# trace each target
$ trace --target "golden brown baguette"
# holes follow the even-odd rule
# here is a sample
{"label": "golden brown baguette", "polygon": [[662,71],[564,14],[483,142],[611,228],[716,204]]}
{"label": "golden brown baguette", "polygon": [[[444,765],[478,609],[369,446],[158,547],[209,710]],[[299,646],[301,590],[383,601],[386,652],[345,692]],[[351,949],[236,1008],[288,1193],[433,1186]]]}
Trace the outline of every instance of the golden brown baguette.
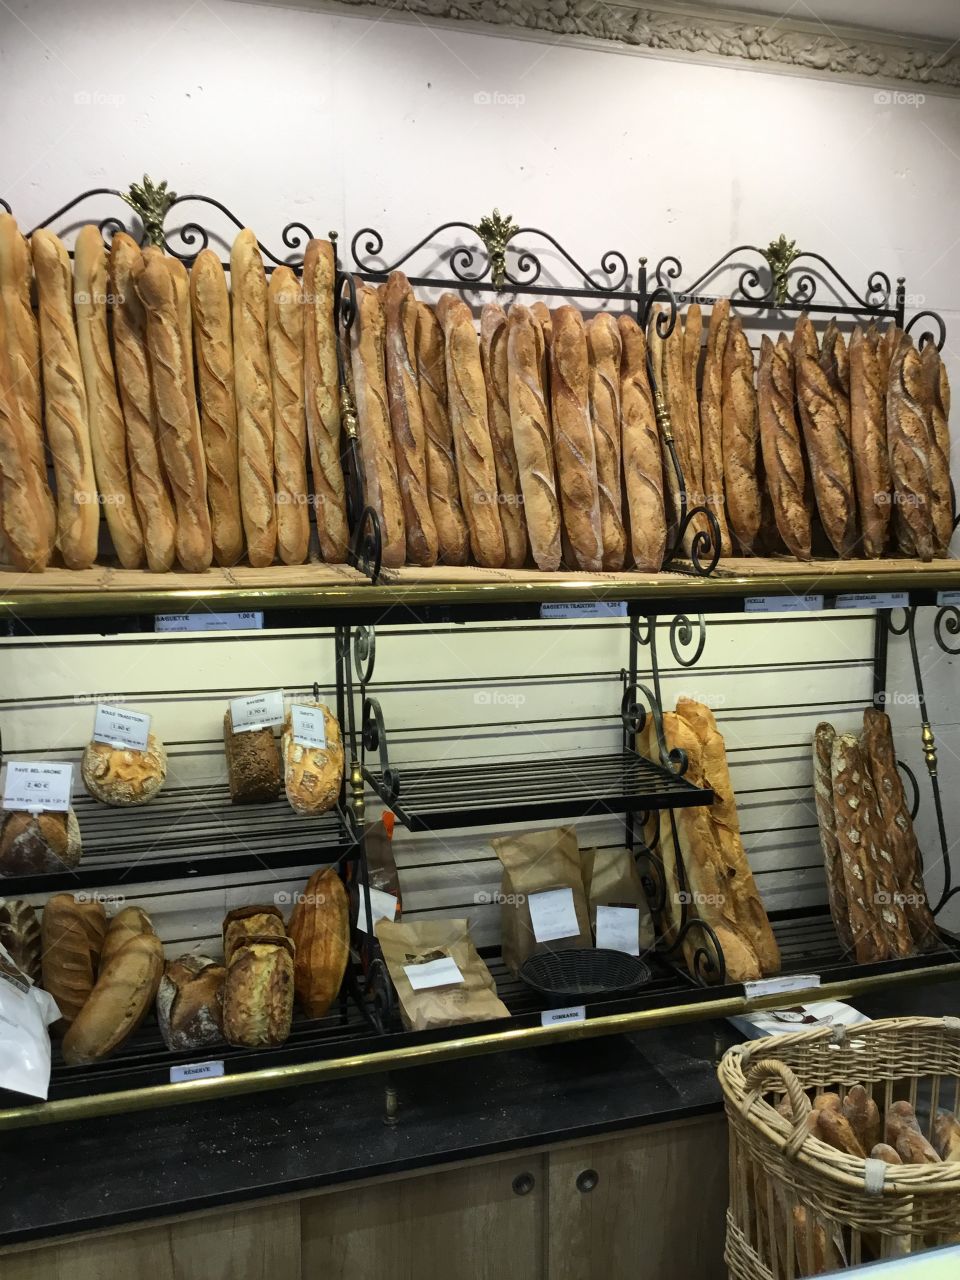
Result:
{"label": "golden brown baguette", "polygon": [[882,1160],[885,1163],[892,1165],[902,1165],[903,1161],[898,1153],[893,1147],[886,1143],[880,1142],[875,1145],[869,1152],[870,1158]]}
{"label": "golden brown baguette", "polygon": [[176,518],[158,447],[156,414],[147,347],[144,309],[133,282],[144,266],[140,246],[124,232],[117,232],[112,239],[109,260],[109,277],[112,300],[112,325],[114,357],[121,406],[124,418],[131,487],[143,533],[145,555],[148,567],[152,572],[165,572],[171,568],[175,560]]}
{"label": "golden brown baguette", "polygon": [[214,558],[218,565],[233,566],[243,558],[244,538],[239,486],[238,439],[230,298],[223,266],[214,250],[204,249],[196,259],[190,272],[190,294],[199,388],[199,410],[206,469]]}
{"label": "golden brown baguette", "polygon": [[57,492],[57,544],[68,569],[89,568],[96,560],[99,525],[99,512],[90,441],[87,400],[73,313],[73,279],[69,257],[60,239],[43,229],[36,231],[30,241],[37,287],[46,431],[55,473]]}
{"label": "golden brown baguette", "polygon": [[880,557],[885,550],[888,537],[892,502],[889,460],[887,452],[885,403],[882,376],[876,347],[859,325],[853,330],[849,350],[850,404],[850,432],[854,474],[861,525],[863,554],[870,559]]}
{"label": "golden brown baguette", "polygon": [[754,553],[761,522],[761,498],[758,474],[760,436],[757,400],[754,384],[754,357],[739,316],[734,315],[729,322],[723,368],[722,413],[722,441],[726,505],[729,524],[744,554]]}
{"label": "golden brown baguette", "polygon": [[889,952],[886,937],[878,916],[876,899],[878,891],[874,859],[870,855],[867,846],[870,830],[870,817],[862,803],[860,783],[863,767],[858,741],[853,734],[840,734],[834,739],[831,755],[831,773],[839,854],[843,869],[850,928],[856,959],[861,963],[874,962],[888,958]]}
{"label": "golden brown baguette", "polygon": [[930,437],[922,403],[923,377],[921,359],[910,338],[904,334],[891,362],[887,400],[887,442],[896,509],[898,541],[902,552],[907,555],[914,554],[924,561],[932,560],[935,549],[932,510],[933,496],[930,483]]}
{"label": "golden brown baguette", "polygon": [[268,343],[268,290],[264,268],[255,234],[248,228],[238,233],[231,250],[231,294],[238,438],[238,461],[240,502],[249,561],[254,568],[272,564],[275,555],[277,531],[274,474],[274,435],[273,404]]}
{"label": "golden brown baguette", "polygon": [[563,523],[578,568],[587,571],[601,571],[603,556],[595,448],[589,414],[589,362],[583,318],[573,306],[562,306],[553,313],[553,331],[550,349],[550,374],[554,447]]}
{"label": "golden brown baguette", "polygon": [[863,1151],[868,1153],[880,1142],[882,1129],[879,1108],[874,1100],[862,1085],[855,1085],[848,1091],[843,1100],[843,1115],[849,1123]]}
{"label": "golden brown baguette", "polygon": [[158,937],[151,932],[134,936],[102,967],[90,996],[66,1033],[63,1043],[63,1058],[68,1065],[82,1065],[98,1061],[116,1050],[140,1025],[153,1006],[163,971],[163,948]]}
{"label": "golden brown baguette", "polygon": [[396,270],[389,277],[383,289],[385,366],[390,419],[404,516],[407,563],[425,566],[435,565],[438,557],[438,537],[429,502],[425,430],[417,380],[415,348],[418,306],[406,276]]}
{"label": "golden brown baguette", "polygon": [[304,328],[305,310],[300,283],[291,268],[281,265],[272,273],[268,288],[268,338],[274,411],[274,466],[277,512],[277,548],[279,559],[285,564],[302,564],[307,558],[310,534],[307,485],[307,438],[304,401]]}
{"label": "golden brown baguette", "polygon": [[432,308],[421,302],[417,305],[416,364],[421,409],[423,417],[430,507],[437,533],[439,560],[446,565],[466,565],[469,553],[469,533],[460,498],[452,431],[447,405],[447,389],[443,332]]}
{"label": "golden brown baguette", "polygon": [[493,447],[491,440],[479,341],[469,308],[459,297],[448,293],[439,298],[436,313],[444,334],[448,407],[452,427],[461,498],[468,525],[473,556],[478,565],[493,568],[503,567],[506,549],[497,501],[498,489]]}
{"label": "golden brown baguette", "polygon": [[878,366],[884,398],[888,389],[890,370],[894,359],[902,341],[903,331],[892,322],[878,339],[877,350]]}
{"label": "golden brown baguette", "polygon": [[43,988],[52,995],[60,1011],[64,1024],[72,1022],[83,1007],[93,988],[106,928],[106,919],[102,904],[96,901],[78,903],[70,894],[60,893],[48,899],[44,906],[41,927]]}
{"label": "golden brown baguette", "polygon": [[839,1094],[833,1091],[828,1090],[814,1097],[813,1104],[813,1108],[815,1112],[823,1110],[830,1110],[840,1113],[843,1109],[843,1102]]}
{"label": "golden brown baguette", "polygon": [[186,275],[181,263],[158,254],[145,254],[135,284],[146,314],[147,345],[157,413],[157,436],[164,468],[172,493],[177,522],[176,539],[177,558],[187,572],[201,572],[209,567],[213,556],[211,528],[206,496],[206,471],[194,385],[190,337],[182,321],[179,280]]}
{"label": "golden brown baguette", "polygon": [[722,405],[723,363],[730,317],[730,299],[720,299],[714,304],[710,315],[703,372],[700,405],[700,429],[705,503],[717,519],[720,532],[721,554],[728,557],[733,550],[725,503],[722,431]]}
{"label": "golden brown baguette", "polygon": [[939,1109],[934,1124],[934,1144],[938,1154],[944,1162],[953,1163],[960,1162],[960,1120],[951,1112]]}
{"label": "golden brown baguette", "polygon": [[508,401],[531,552],[538,568],[547,571],[558,570],[561,559],[561,517],[556,485],[550,423],[542,384],[538,336],[541,332],[529,309],[514,303],[509,313],[507,341],[508,379]]}
{"label": "golden brown baguette", "polygon": [[827,1107],[817,1110],[817,1119],[814,1133],[816,1137],[838,1150],[850,1155],[865,1158],[865,1152],[850,1122],[843,1113]]}
{"label": "golden brown baguette", "polygon": [[394,445],[390,426],[384,352],[384,321],[381,302],[376,289],[358,281],[356,289],[357,311],[351,330],[351,361],[358,416],[358,439],[364,482],[365,501],[375,512],[379,520],[382,546],[382,563],[389,568],[402,566],[405,559],[405,529]]}
{"label": "golden brown baguette", "polygon": [[665,556],[667,535],[663,467],[659,435],[646,364],[646,337],[632,316],[621,315],[618,320],[621,342],[620,394],[623,470],[629,527],[630,556],[633,566],[641,570],[660,571]]}
{"label": "golden brown baguette", "polygon": [[622,341],[617,321],[610,313],[602,312],[591,318],[586,327],[589,362],[589,404],[596,459],[603,559],[603,569],[615,572],[623,568],[626,560],[626,531],[624,525],[622,507],[621,452],[621,423],[622,419],[620,377],[622,357]]}
{"label": "golden brown baguette", "polygon": [[508,337],[506,315],[498,303],[484,305],[481,312],[480,337],[481,361],[486,388],[489,425],[499,492],[499,511],[505,547],[505,568],[520,568],[527,562],[528,542],[522,490],[509,406]]}
{"label": "golden brown baguette", "polygon": [[832,753],[837,734],[833,726],[825,721],[816,726],[813,743],[814,792],[821,846],[824,856],[829,905],[834,926],[844,952],[852,952],[854,947],[846,885],[846,879],[837,836],[837,813],[833,791],[832,768]]}
{"label": "golden brown baguette", "polygon": [[18,397],[9,356],[4,316],[0,310],[0,539],[5,545],[5,558],[21,571],[40,572],[47,566],[53,552],[53,539],[46,501],[31,453],[30,427],[25,419],[21,401]]}
{"label": "golden brown baguette", "polygon": [[316,524],[322,556],[328,563],[346,563],[349,540],[343,467],[341,459],[341,434],[339,378],[334,310],[334,293],[336,273],[336,253],[331,241],[314,239],[306,247],[303,269],[303,295],[305,300],[304,341],[306,422],[310,450]]}
{"label": "golden brown baguette", "polygon": [[950,389],[945,367],[935,343],[929,342],[924,345],[921,356],[923,403],[928,423],[929,451],[929,473],[932,509],[931,513],[935,554],[942,557],[947,555],[953,530],[952,496],[950,486],[950,437],[949,433]]}
{"label": "golden brown baguette", "polygon": [[683,353],[682,360],[685,451],[690,473],[685,477],[691,506],[704,504],[704,478],[697,378],[702,348],[703,325],[701,307],[696,303],[691,303],[688,308],[683,323]]}
{"label": "golden brown baguette", "polygon": [[811,520],[806,498],[806,469],[799,428],[795,412],[795,385],[792,352],[784,334],[775,345],[763,334],[758,374],[758,410],[764,471],[778,531],[791,554],[804,561],[811,558]]}

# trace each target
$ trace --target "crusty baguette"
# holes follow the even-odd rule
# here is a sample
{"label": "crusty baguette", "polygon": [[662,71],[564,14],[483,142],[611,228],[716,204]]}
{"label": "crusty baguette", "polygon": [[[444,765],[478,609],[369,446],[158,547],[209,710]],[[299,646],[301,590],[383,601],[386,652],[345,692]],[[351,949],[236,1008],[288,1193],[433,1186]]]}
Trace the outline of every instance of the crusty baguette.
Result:
{"label": "crusty baguette", "polygon": [[945,1162],[954,1163],[960,1162],[960,1120],[951,1112],[939,1109],[934,1124],[934,1145],[940,1158]]}
{"label": "crusty baguette", "polygon": [[68,1065],[90,1064],[107,1056],[117,1048],[137,1029],[153,1006],[164,967],[162,943],[151,931],[135,935],[103,966],[89,998],[63,1038],[63,1058]]}
{"label": "crusty baguette", "polygon": [[760,436],[757,400],[754,382],[754,356],[739,316],[734,315],[729,322],[723,367],[722,412],[722,443],[726,501],[728,521],[742,551],[747,555],[754,552],[761,523],[761,498],[758,474]]}
{"label": "crusty baguette", "polygon": [[921,352],[923,403],[928,423],[929,449],[929,472],[932,508],[932,520],[935,554],[942,557],[947,555],[953,531],[953,515],[950,482],[950,437],[949,433],[950,389],[946,369],[934,342],[927,342]]}
{"label": "crusty baguette", "polygon": [[864,1087],[860,1084],[852,1086],[843,1099],[843,1114],[851,1126],[863,1151],[868,1153],[880,1142],[882,1130],[880,1114],[877,1104]]}
{"label": "crusty baguette", "polygon": [[349,542],[343,466],[341,459],[341,432],[337,338],[334,318],[336,266],[336,254],[332,242],[317,239],[309,241],[305,253],[303,271],[303,290],[306,308],[304,340],[306,418],[311,461],[315,516],[319,543],[324,560],[331,563],[346,563]]}
{"label": "crusty baguette", "polygon": [[240,502],[249,561],[254,568],[270,565],[275,557],[277,530],[274,473],[274,422],[268,339],[268,288],[262,260],[254,232],[247,228],[238,233],[231,250],[231,292],[238,436],[238,461]]}
{"label": "crusty baguette", "polygon": [[552,318],[549,310],[544,303],[537,301],[529,309],[535,324],[535,333],[540,373],[540,384],[547,410],[548,422],[551,422],[551,438],[552,436],[549,353],[552,340]]}
{"label": "crusty baguette", "polygon": [[556,484],[550,422],[541,377],[540,351],[538,341],[541,331],[530,310],[515,303],[510,310],[507,335],[508,401],[530,546],[535,563],[540,570],[555,571],[561,566],[561,516]]}
{"label": "crusty baguette", "polygon": [[730,299],[720,299],[713,306],[710,316],[702,378],[700,409],[701,452],[705,503],[716,517],[720,532],[721,555],[730,555],[733,548],[727,517],[724,490],[723,450],[722,439],[722,403],[723,363],[730,317]]}
{"label": "crusty baguette", "polygon": [[888,388],[890,370],[895,356],[900,346],[903,336],[903,331],[892,322],[879,338],[877,346],[877,356],[882,388],[885,396]]}
{"label": "crusty baguette", "polygon": [[404,517],[407,563],[425,566],[435,565],[438,557],[438,537],[429,501],[425,431],[417,378],[415,349],[418,305],[406,276],[399,270],[389,276],[383,291],[385,365],[389,411]]}
{"label": "crusty baguette", "polygon": [[806,471],[799,426],[796,419],[793,359],[789,344],[783,334],[775,344],[763,334],[758,374],[758,409],[764,469],[778,531],[789,551],[800,560],[811,559],[811,522],[806,500]]}
{"label": "crusty baguette", "polygon": [[310,535],[306,468],[307,440],[304,403],[304,308],[300,282],[291,268],[280,265],[272,274],[268,288],[268,338],[274,411],[274,468],[277,510],[277,551],[282,564],[301,565],[307,557]]}
{"label": "crusty baguette", "polygon": [[830,384],[841,425],[842,436],[849,446],[850,393],[849,357],[846,346],[835,317],[830,319],[821,340],[819,362]]}
{"label": "crusty baguette", "polygon": [[390,426],[384,352],[384,318],[378,290],[357,281],[356,292],[357,311],[351,330],[351,360],[358,419],[358,441],[364,480],[365,500],[377,515],[380,526],[383,564],[388,567],[401,567],[405,559],[405,540],[404,519],[393,439]]}
{"label": "crusty baguette", "polygon": [[156,412],[147,347],[144,309],[133,282],[143,267],[142,253],[136,242],[124,232],[117,232],[112,239],[109,261],[110,290],[113,302],[112,323],[114,358],[121,405],[124,418],[131,486],[143,533],[147,565],[152,572],[164,572],[171,568],[175,560],[176,518],[158,448]]}
{"label": "crusty baguette", "polygon": [[543,340],[544,354],[546,359],[549,359],[549,352],[553,338],[553,320],[550,310],[544,302],[538,300],[531,305],[530,310],[540,328]]}
{"label": "crusty baguette", "polygon": [[891,481],[886,439],[886,419],[883,383],[876,346],[858,324],[851,337],[849,352],[850,404],[850,434],[854,475],[861,526],[863,554],[868,558],[881,557],[885,549],[889,532],[891,506]]}
{"label": "crusty baguette", "polygon": [[837,816],[833,792],[832,771],[832,750],[837,735],[834,727],[825,721],[816,726],[813,743],[814,792],[821,846],[824,856],[828,897],[832,920],[840,942],[845,952],[852,952],[854,945],[846,887],[846,881],[836,830]]}
{"label": "crusty baguette", "polygon": [[698,303],[690,303],[683,321],[683,352],[682,359],[685,449],[690,473],[685,477],[691,505],[704,505],[703,465],[697,378],[702,349],[703,322],[701,309]]}
{"label": "crusty baguette", "polygon": [[626,558],[626,536],[622,508],[621,426],[622,420],[620,379],[622,358],[622,341],[617,320],[607,312],[601,312],[591,318],[586,327],[589,362],[589,401],[596,460],[604,570],[615,571],[623,569]]}
{"label": "crusty baguette", "polygon": [[183,325],[179,281],[186,274],[181,262],[161,255],[143,253],[142,268],[134,281],[145,310],[148,353],[157,411],[158,441],[177,516],[176,547],[179,562],[187,572],[201,572],[209,567],[212,559],[212,538],[206,496],[206,470],[194,386],[191,346]]}
{"label": "crusty baguette", "polygon": [[77,902],[70,894],[62,893],[50,897],[44,905],[41,926],[43,987],[56,1001],[64,1023],[71,1023],[86,1003],[95,982],[100,953],[106,930],[106,918],[103,906],[99,901]]}
{"label": "crusty baguette", "polygon": [[421,302],[417,306],[416,353],[417,378],[424,429],[430,507],[437,533],[439,560],[446,565],[466,565],[469,553],[469,533],[460,498],[452,431],[447,405],[445,356],[443,332],[432,308]]}
{"label": "crusty baguette", "polygon": [[864,1158],[865,1152],[850,1122],[843,1113],[829,1108],[824,1108],[817,1111],[817,1117],[814,1135],[822,1141],[840,1151],[853,1156]]}
{"label": "crusty baguette", "polygon": [[[683,388],[682,355],[683,351],[682,320],[678,312],[674,317],[674,323],[667,337],[661,337],[658,325],[661,315],[666,321],[666,315],[657,307],[651,311],[648,341],[653,367],[654,378],[658,381],[663,403],[669,418],[673,450],[685,482],[689,468],[685,452],[686,437],[685,422],[686,409]],[[671,527],[675,530],[679,527],[681,516],[680,487],[666,438],[662,438],[661,445]],[[692,544],[688,535],[686,550]]]}
{"label": "crusty baguette", "polygon": [[895,1148],[904,1163],[939,1163],[941,1158],[935,1149],[927,1140],[923,1134],[913,1105],[904,1099],[893,1103],[887,1108],[884,1120],[884,1138],[886,1143]]}
{"label": "crusty baguette", "polygon": [[878,918],[876,899],[878,893],[874,861],[867,850],[869,819],[861,802],[860,780],[863,766],[856,736],[840,733],[833,741],[831,756],[831,777],[836,819],[836,829],[839,854],[843,871],[850,928],[856,960],[861,963],[878,961],[888,958],[889,953],[885,935]]}
{"label": "crusty baguette", "polygon": [[31,452],[31,429],[25,418],[21,401],[16,392],[5,330],[5,317],[0,309],[0,538],[5,543],[6,557],[17,569],[27,572],[41,572],[49,562],[53,549],[53,539],[45,498]]}
{"label": "crusty baguette", "polygon": [[574,306],[562,306],[553,313],[553,331],[550,349],[550,370],[554,447],[563,524],[572,548],[577,567],[586,571],[598,571],[602,569],[603,553],[595,448],[589,413],[589,364],[586,337],[582,316]]}
{"label": "crusty baguette", "polygon": [[887,1143],[877,1143],[870,1151],[869,1155],[871,1159],[878,1159],[890,1165],[902,1165],[903,1161],[897,1151]]}
{"label": "crusty baguette", "polygon": [[493,446],[491,441],[479,341],[469,308],[459,297],[449,293],[442,296],[437,305],[437,317],[444,332],[448,401],[458,470],[460,493],[469,529],[473,558],[483,567],[500,568],[505,562],[506,550],[497,500],[498,491]]}
{"label": "crusty baguette", "polygon": [[509,395],[507,316],[499,305],[491,302],[482,308],[480,326],[481,360],[487,395],[488,417],[499,492],[499,511],[505,547],[505,568],[521,568],[527,561],[528,541],[518,463],[510,416]]}
{"label": "crusty baguette", "polygon": [[667,538],[663,467],[659,434],[646,363],[646,339],[643,331],[631,315],[621,315],[618,320],[621,342],[620,392],[623,470],[629,528],[630,560],[637,569],[659,572],[665,555]]}
{"label": "crusty baguette", "polygon": [[10,373],[26,458],[35,472],[40,505],[34,509],[43,545],[53,546],[57,529],[56,506],[49,486],[43,428],[39,333],[30,297],[33,272],[29,246],[10,213],[0,212],[0,332],[4,333]]}
{"label": "crusty baguette", "polygon": [[923,370],[920,356],[908,335],[903,335],[891,362],[887,398],[887,443],[896,508],[898,541],[904,554],[914,554],[924,561],[932,560],[935,548],[932,509],[933,496],[930,483],[930,437],[923,405]]}
{"label": "crusty baguette", "polygon": [[205,249],[196,258],[190,273],[190,293],[198,378],[201,431],[205,457],[214,557],[218,565],[229,566],[239,563],[244,554],[244,537],[240,498],[238,459],[238,438],[230,299],[225,274],[218,255],[213,250]]}
{"label": "crusty baguette", "polygon": [[69,569],[89,568],[96,560],[99,523],[99,513],[90,440],[87,400],[73,313],[73,282],[70,260],[60,239],[42,228],[32,234],[31,248],[37,285],[46,433],[53,462],[57,491],[57,544]]}

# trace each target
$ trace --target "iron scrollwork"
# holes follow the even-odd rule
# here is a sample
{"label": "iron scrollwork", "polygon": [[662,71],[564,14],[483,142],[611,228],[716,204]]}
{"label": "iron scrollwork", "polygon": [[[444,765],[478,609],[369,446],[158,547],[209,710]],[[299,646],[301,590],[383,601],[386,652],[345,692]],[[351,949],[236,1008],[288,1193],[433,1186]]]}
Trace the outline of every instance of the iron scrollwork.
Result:
{"label": "iron scrollwork", "polygon": [[387,805],[392,805],[400,795],[400,778],[398,772],[390,762],[384,720],[379,700],[374,697],[365,695],[363,701],[361,731],[364,750],[378,753],[383,791],[382,797]]}

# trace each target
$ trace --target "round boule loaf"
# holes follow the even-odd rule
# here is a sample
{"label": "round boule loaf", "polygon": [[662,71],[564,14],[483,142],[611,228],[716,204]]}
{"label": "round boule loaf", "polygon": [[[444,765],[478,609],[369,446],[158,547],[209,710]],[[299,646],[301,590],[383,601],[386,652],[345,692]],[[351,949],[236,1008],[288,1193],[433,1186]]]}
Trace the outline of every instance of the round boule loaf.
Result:
{"label": "round boule loaf", "polygon": [[95,799],[113,807],[128,807],[148,803],[159,793],[165,781],[167,769],[166,752],[158,737],[150,733],[146,751],[138,751],[93,741],[85,749],[81,764],[81,774],[86,789]]}
{"label": "round boule loaf", "polygon": [[324,748],[307,746],[295,739],[293,731],[292,712],[288,710],[282,737],[282,752],[286,795],[293,809],[300,814],[320,814],[337,804],[343,779],[344,753],[339,723],[328,707],[318,702],[309,702],[301,705],[323,709],[326,744]]}

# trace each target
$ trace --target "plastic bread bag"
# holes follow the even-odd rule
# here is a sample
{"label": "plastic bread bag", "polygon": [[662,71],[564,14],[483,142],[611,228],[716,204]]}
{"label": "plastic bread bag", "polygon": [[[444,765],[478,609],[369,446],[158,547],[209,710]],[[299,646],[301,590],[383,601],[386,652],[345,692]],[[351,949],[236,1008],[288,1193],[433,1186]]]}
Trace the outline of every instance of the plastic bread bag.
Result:
{"label": "plastic bread bag", "polygon": [[51,1046],[49,1026],[60,1018],[60,1011],[52,996],[34,985],[16,966],[6,949],[0,944],[0,1087],[43,1100],[47,1099],[51,1072]]}

